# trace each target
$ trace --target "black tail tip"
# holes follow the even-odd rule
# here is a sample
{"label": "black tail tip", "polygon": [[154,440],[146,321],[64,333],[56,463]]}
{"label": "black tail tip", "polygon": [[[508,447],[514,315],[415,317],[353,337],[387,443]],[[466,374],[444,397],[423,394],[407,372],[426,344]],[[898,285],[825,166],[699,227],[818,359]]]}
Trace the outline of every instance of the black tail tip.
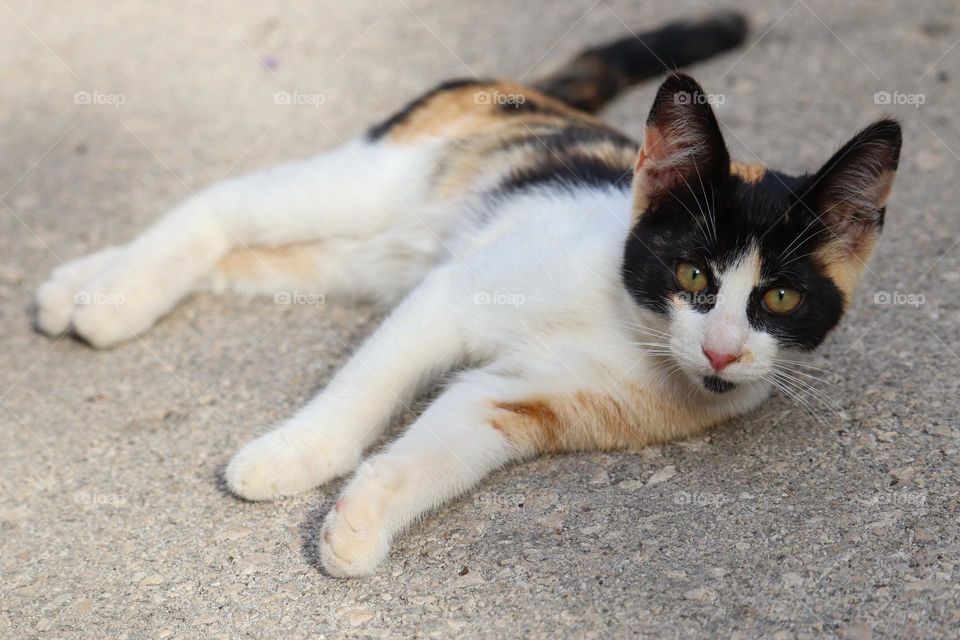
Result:
{"label": "black tail tip", "polygon": [[734,47],[742,43],[749,32],[749,21],[744,13],[733,10],[721,10],[707,15],[700,19],[701,24],[710,26],[715,32],[716,36],[723,41],[726,46]]}

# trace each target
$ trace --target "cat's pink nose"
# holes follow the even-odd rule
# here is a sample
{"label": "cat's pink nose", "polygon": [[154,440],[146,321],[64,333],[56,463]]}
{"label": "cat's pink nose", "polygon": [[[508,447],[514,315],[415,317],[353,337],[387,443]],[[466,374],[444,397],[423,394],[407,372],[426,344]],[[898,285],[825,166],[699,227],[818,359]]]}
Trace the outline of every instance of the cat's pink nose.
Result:
{"label": "cat's pink nose", "polygon": [[730,364],[739,360],[741,354],[721,353],[704,348],[703,352],[709,360],[711,365],[716,372],[720,372]]}

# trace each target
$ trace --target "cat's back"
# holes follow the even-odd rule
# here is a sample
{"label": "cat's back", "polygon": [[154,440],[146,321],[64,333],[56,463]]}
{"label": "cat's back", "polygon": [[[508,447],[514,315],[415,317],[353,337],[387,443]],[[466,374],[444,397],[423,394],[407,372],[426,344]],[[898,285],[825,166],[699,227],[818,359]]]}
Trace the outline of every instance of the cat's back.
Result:
{"label": "cat's back", "polygon": [[368,138],[371,142],[401,147],[429,147],[436,150],[432,169],[425,178],[432,198],[455,203],[469,198],[502,199],[539,187],[568,189],[585,186],[629,188],[638,147],[637,143],[590,114],[571,107],[532,88],[509,82],[473,80],[458,80],[442,84],[413,101],[384,121],[368,130]]}

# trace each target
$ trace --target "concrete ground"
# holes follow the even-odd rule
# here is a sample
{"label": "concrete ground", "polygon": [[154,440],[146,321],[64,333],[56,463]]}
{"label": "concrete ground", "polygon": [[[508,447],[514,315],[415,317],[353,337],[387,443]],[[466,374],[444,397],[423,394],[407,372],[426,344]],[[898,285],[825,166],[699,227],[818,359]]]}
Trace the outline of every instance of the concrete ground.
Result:
{"label": "concrete ground", "polygon": [[[847,321],[815,356],[831,408],[811,401],[812,414],[783,396],[705,438],[637,453],[547,458],[495,474],[475,494],[438,511],[401,537],[382,572],[367,580],[333,580],[319,571],[312,541],[337,486],[277,504],[245,504],[225,495],[216,478],[232,451],[317,392],[379,318],[369,309],[331,303],[318,307],[198,296],[140,340],[100,353],[68,338],[53,342],[31,331],[29,303],[38,284],[59,262],[129,238],[177,202],[212,181],[334,146],[442,78],[469,75],[526,78],[551,68],[585,45],[703,9],[710,3],[609,0],[448,3],[427,0],[297,3],[200,0],[45,3],[0,1],[0,147],[0,573],[0,638],[400,637],[955,637],[960,629],[958,385],[960,381],[960,179],[959,16],[954,2],[732,1],[751,15],[755,30],[749,46],[692,70],[712,94],[735,156],[792,170],[813,169],[868,120],[891,112],[904,121],[906,142],[885,235]],[[622,97],[607,116],[637,137],[655,88],[648,84]]]}

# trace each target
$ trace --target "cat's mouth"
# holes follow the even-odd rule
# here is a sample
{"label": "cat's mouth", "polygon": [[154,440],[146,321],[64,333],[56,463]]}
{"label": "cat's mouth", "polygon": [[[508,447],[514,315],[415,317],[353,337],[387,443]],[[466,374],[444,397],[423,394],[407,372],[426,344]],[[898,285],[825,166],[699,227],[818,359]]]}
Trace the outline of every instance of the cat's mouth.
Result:
{"label": "cat's mouth", "polygon": [[737,385],[714,375],[704,376],[702,380],[703,386],[709,391],[720,394],[733,390]]}

